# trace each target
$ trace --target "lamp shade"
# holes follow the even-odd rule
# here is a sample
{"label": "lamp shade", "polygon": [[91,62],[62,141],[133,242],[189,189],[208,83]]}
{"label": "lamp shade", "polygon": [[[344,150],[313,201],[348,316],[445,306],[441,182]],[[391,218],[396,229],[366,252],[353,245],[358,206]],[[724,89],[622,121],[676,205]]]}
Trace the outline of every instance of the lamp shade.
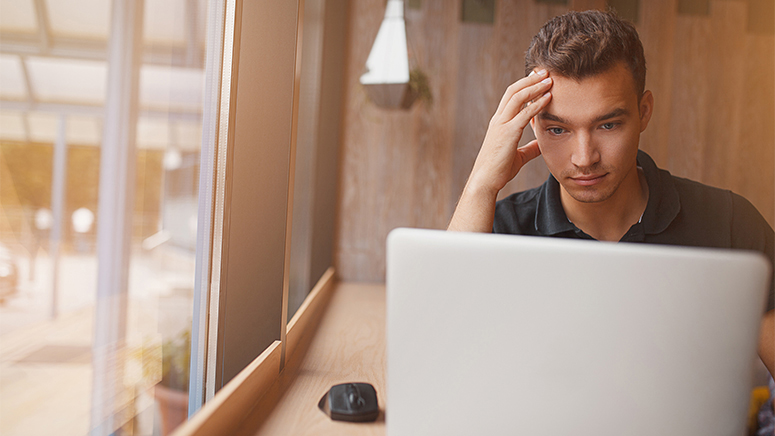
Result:
{"label": "lamp shade", "polygon": [[385,15],[366,63],[366,71],[360,78],[360,82],[364,87],[371,100],[378,106],[388,108],[409,108],[417,96],[411,90],[407,42],[403,0],[388,0]]}

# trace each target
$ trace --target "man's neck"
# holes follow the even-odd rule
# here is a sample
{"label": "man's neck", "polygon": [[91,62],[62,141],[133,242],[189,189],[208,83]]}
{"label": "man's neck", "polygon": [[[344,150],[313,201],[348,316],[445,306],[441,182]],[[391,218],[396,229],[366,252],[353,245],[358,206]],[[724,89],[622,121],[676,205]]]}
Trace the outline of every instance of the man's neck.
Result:
{"label": "man's neck", "polygon": [[597,240],[618,242],[635,223],[639,222],[645,210],[648,200],[649,192],[643,171],[639,168],[635,168],[625,179],[613,195],[604,201],[595,203],[584,203],[573,199],[561,186],[561,203],[569,220],[577,227]]}

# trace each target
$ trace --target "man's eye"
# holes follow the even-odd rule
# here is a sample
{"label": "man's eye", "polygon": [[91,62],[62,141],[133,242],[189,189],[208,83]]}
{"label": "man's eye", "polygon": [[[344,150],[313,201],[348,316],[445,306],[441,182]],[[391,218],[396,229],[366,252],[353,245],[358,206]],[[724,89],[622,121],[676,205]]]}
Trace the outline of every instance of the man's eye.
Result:
{"label": "man's eye", "polygon": [[607,123],[606,123],[601,126],[604,130],[610,130],[614,129],[617,125],[617,123],[611,122]]}
{"label": "man's eye", "polygon": [[548,132],[554,135],[559,135],[563,133],[564,131],[564,129],[558,127],[555,127],[547,129]]}

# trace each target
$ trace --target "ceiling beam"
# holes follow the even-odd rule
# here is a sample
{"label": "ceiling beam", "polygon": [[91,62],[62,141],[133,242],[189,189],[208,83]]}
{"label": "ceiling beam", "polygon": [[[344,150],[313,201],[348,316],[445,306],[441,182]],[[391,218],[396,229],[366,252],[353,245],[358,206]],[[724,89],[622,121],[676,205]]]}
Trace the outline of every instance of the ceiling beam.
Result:
{"label": "ceiling beam", "polygon": [[51,45],[51,33],[50,22],[48,16],[48,10],[44,0],[34,0],[34,7],[38,23],[39,41],[42,47],[41,48],[45,53]]}
{"label": "ceiling beam", "polygon": [[186,41],[186,61],[187,65],[203,65],[202,60],[202,48],[199,42],[204,40],[201,37],[201,32],[205,29],[200,24],[201,17],[199,15],[198,0],[187,0],[185,4],[185,21],[184,21]]}
{"label": "ceiling beam", "polygon": [[[58,37],[49,41],[49,46],[44,49],[41,45],[39,36],[19,33],[0,32],[0,54],[22,55],[49,58],[102,61],[106,62],[108,58],[107,47],[107,41]],[[188,60],[189,47],[183,46],[162,46],[156,44],[145,46],[143,50],[143,64],[187,68],[203,68],[201,55]]]}
{"label": "ceiling beam", "polygon": [[27,97],[27,101],[31,104],[33,104],[37,102],[35,91],[33,87],[26,61],[26,56],[19,56],[23,79],[25,83],[25,92]]}
{"label": "ceiling beam", "polygon": [[32,132],[29,121],[27,116],[28,115],[23,113],[21,114],[20,114],[22,122],[22,127],[23,129],[25,142],[32,142],[32,136],[31,132]]}
{"label": "ceiling beam", "polygon": [[[56,103],[48,102],[37,102],[10,100],[0,99],[0,105],[3,111],[28,113],[29,112],[42,112],[60,114],[65,113],[69,115],[82,115],[104,117],[104,106],[95,104]],[[140,118],[162,118],[174,121],[201,121],[203,114],[199,111],[167,111],[158,109],[146,108],[139,111]]]}

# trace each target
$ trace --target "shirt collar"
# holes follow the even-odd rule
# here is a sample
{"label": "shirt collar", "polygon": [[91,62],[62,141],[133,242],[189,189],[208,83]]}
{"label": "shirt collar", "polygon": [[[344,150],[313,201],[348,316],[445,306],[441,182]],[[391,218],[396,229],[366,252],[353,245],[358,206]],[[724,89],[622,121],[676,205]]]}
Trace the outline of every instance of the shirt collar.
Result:
{"label": "shirt collar", "polygon": [[[659,169],[649,155],[639,149],[637,157],[637,163],[643,170],[646,181],[649,188],[649,199],[641,221],[645,234],[658,234],[665,230],[680,212],[680,201],[670,173]],[[578,230],[568,219],[562,206],[560,198],[560,185],[551,174],[542,186],[538,198],[534,225],[539,234],[550,236],[570,231]]]}
{"label": "shirt collar", "polygon": [[540,234],[547,235],[554,235],[569,231],[575,231],[576,227],[569,220],[562,206],[560,198],[560,188],[559,184],[551,173],[549,177],[543,184],[540,191],[537,202],[537,209],[535,219],[535,228]]}
{"label": "shirt collar", "polygon": [[649,199],[642,220],[646,234],[657,234],[662,232],[671,224],[678,214],[680,210],[680,202],[678,192],[674,184],[672,176],[669,172],[658,168],[652,158],[646,153],[639,149],[637,160],[639,165],[643,169],[649,190]]}

